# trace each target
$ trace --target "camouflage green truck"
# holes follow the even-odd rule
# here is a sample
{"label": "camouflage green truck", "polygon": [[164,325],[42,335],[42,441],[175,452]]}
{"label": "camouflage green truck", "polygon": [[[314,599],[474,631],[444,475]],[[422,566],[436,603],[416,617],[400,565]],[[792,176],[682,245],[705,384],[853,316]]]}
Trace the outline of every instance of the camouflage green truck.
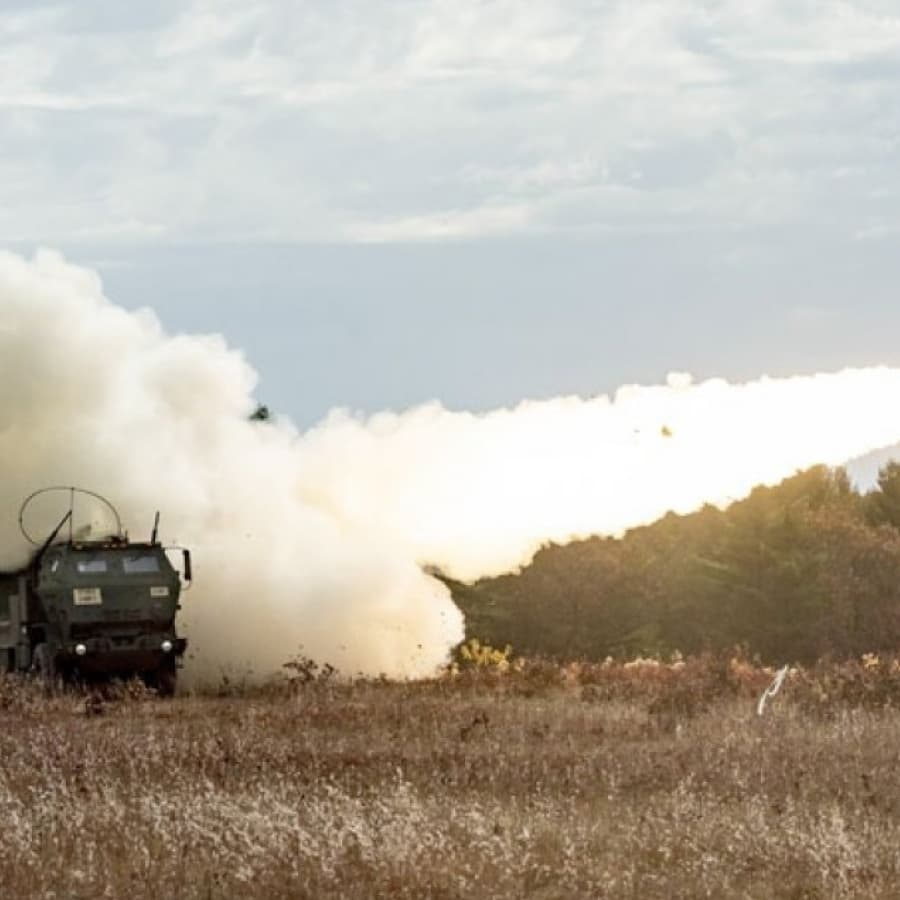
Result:
{"label": "camouflage green truck", "polygon": [[[38,547],[25,567],[16,571],[0,572],[0,671],[31,673],[46,680],[140,677],[162,695],[171,695],[176,688],[177,672],[188,642],[177,634],[175,621],[183,587],[191,581],[190,552],[177,547],[183,555],[182,573],[175,569],[165,548],[157,541],[158,513],[149,542],[131,542],[118,524],[117,532],[90,539],[72,529],[74,498],[68,512]],[[23,533],[32,540],[26,529],[20,512]]]}

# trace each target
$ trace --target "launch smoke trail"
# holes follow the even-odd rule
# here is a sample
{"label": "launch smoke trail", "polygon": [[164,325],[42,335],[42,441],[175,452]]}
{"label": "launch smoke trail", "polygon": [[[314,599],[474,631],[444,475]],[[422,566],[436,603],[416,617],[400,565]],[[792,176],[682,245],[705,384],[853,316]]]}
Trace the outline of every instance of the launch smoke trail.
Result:
{"label": "launch smoke trail", "polygon": [[256,377],[246,360],[217,336],[168,336],[152,311],[127,312],[107,300],[97,275],[44,250],[29,261],[8,253],[0,259],[0,566],[21,565],[29,550],[17,531],[16,512],[23,496],[47,484],[79,484],[99,491],[116,501],[133,535],[161,509],[165,537],[194,549],[196,588],[185,597],[184,616],[195,674],[214,675],[221,667],[251,664],[258,675],[270,673],[301,652],[350,671],[413,677],[433,672],[462,635],[462,619],[443,585],[426,574],[427,563],[465,580],[500,573],[524,564],[542,543],[595,534],[616,534],[666,513],[742,498],[757,483],[773,483],[815,462],[837,464],[900,440],[900,420],[890,414],[900,398],[900,370],[877,368],[734,385],[673,374],[663,386],[621,388],[613,397],[562,398],[479,415],[447,411],[438,404],[363,419],[338,410],[305,434],[284,419],[265,425],[249,422]]}

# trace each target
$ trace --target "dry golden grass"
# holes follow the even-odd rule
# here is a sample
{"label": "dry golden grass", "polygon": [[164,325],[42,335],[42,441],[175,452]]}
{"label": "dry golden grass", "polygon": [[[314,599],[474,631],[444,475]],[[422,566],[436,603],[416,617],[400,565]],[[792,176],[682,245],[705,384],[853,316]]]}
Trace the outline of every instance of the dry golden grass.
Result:
{"label": "dry golden grass", "polygon": [[93,700],[73,693],[44,697],[32,684],[0,682],[0,892],[9,898],[142,898],[473,897],[896,897],[900,880],[900,714],[892,707],[894,674],[888,662],[797,673],[761,720],[755,713],[755,696],[770,674],[739,662],[692,660],[673,666],[554,666],[536,663],[504,673],[485,671],[419,684],[321,680],[230,696],[187,696],[164,702],[135,689],[115,699]]}

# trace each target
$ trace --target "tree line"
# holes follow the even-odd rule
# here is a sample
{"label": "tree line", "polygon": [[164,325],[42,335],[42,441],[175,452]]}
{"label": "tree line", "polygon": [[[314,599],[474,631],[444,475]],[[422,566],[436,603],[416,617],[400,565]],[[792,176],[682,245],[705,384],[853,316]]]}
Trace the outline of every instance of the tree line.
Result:
{"label": "tree line", "polygon": [[467,619],[467,635],[500,647],[508,643],[520,654],[595,659],[717,651],[739,645],[766,662],[788,661],[809,662],[825,656],[846,657],[900,648],[900,464],[890,463],[881,470],[876,489],[864,495],[854,490],[845,470],[816,467],[800,473],[772,488],[760,487],[723,511],[710,505],[684,517],[671,513],[651,525],[633,529],[619,539],[597,537],[563,546],[547,544],[520,573],[464,585],[445,578]]}

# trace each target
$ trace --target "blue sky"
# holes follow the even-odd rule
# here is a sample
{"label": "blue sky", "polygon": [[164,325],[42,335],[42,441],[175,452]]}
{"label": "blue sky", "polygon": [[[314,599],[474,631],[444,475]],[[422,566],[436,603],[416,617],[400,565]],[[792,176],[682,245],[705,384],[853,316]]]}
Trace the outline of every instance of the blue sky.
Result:
{"label": "blue sky", "polygon": [[0,1],[0,244],[22,251],[48,245],[101,270],[111,298],[127,306],[153,305],[171,330],[222,331],[261,372],[260,398],[308,426],[335,405],[370,411],[438,398],[451,407],[483,409],[563,393],[591,395],[630,381],[657,382],[673,369],[737,379],[900,361],[899,253],[900,9],[877,0],[617,2],[583,0],[337,0],[314,2],[16,2]]}

